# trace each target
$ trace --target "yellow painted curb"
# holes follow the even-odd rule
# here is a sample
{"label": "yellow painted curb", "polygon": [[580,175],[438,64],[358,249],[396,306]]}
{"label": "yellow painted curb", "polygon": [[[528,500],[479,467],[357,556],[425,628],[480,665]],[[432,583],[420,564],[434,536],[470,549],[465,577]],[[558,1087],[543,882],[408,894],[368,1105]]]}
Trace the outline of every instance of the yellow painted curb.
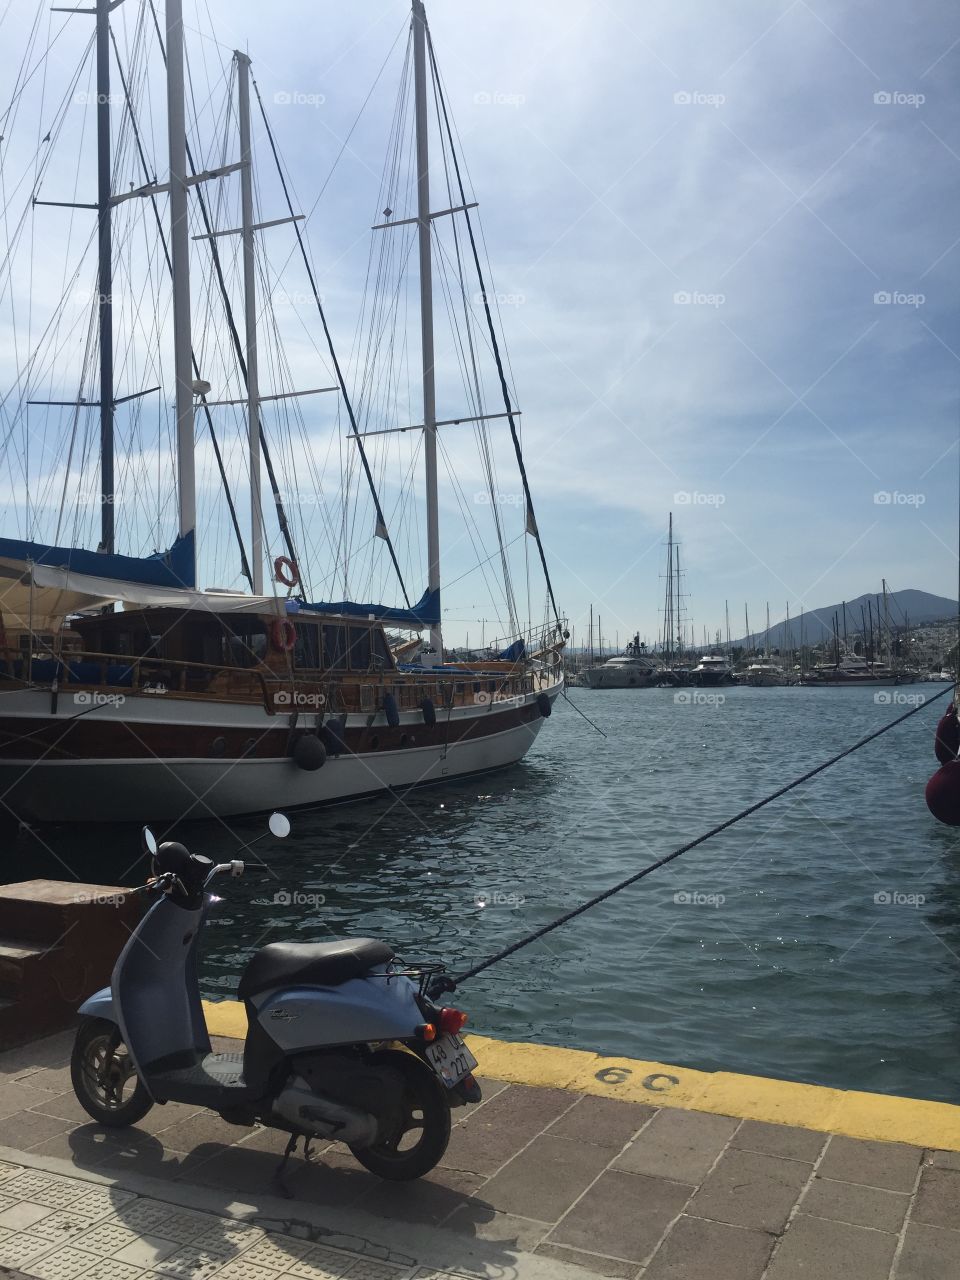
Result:
{"label": "yellow painted curb", "polygon": [[[680,1108],[794,1126],[856,1138],[905,1143],[916,1146],[960,1151],[960,1105],[845,1090],[727,1072],[707,1072],[650,1061],[604,1056],[581,1050],[518,1042],[507,1042],[472,1034],[466,1041],[480,1063],[480,1074],[518,1084],[563,1089],[629,1102],[643,1102],[651,1106]],[[242,1039],[246,1033],[246,1013],[238,1001],[203,1002],[208,1029],[212,1034]]]}

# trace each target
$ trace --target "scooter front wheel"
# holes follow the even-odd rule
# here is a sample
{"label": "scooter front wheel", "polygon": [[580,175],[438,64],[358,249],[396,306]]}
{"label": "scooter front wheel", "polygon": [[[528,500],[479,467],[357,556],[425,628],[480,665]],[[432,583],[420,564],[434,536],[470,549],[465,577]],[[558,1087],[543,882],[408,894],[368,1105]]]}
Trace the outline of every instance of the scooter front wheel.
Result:
{"label": "scooter front wheel", "polygon": [[350,1146],[351,1153],[367,1170],[384,1179],[399,1181],[413,1180],[429,1172],[441,1160],[449,1142],[451,1127],[450,1107],[444,1088],[431,1068],[413,1054],[394,1050],[376,1054],[370,1061],[372,1065],[382,1065],[402,1075],[404,1083],[399,1112],[391,1119],[375,1144],[366,1147]]}
{"label": "scooter front wheel", "polygon": [[77,1098],[84,1110],[96,1121],[108,1127],[123,1127],[136,1123],[152,1108],[153,1102],[139,1077],[122,1041],[116,1024],[104,1019],[84,1018],[78,1029],[71,1060],[71,1078]]}

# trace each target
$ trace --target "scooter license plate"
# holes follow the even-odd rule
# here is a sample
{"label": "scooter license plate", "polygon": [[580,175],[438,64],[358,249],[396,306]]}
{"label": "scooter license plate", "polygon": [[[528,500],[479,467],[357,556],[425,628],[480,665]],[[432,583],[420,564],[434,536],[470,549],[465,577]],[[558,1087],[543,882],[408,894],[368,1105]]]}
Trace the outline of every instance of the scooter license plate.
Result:
{"label": "scooter license plate", "polygon": [[477,1066],[477,1061],[467,1048],[461,1035],[444,1035],[433,1043],[426,1046],[426,1054],[429,1061],[445,1085],[451,1089]]}

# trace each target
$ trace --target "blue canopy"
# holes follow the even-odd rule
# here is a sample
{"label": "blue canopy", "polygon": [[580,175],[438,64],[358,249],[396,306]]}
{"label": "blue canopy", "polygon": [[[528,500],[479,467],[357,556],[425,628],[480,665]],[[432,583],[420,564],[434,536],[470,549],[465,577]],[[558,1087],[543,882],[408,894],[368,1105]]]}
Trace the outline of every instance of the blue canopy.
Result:
{"label": "blue canopy", "polygon": [[[322,613],[336,614],[358,618],[374,618],[379,621],[401,627],[416,629],[438,626],[440,622],[440,591],[428,589],[417,603],[409,609],[396,608],[372,603],[368,604],[348,601],[298,603],[298,609]],[[288,608],[296,602],[289,601]]]}
{"label": "blue canopy", "polygon": [[33,542],[0,537],[0,557],[39,564],[96,577],[160,587],[195,588],[194,532],[177,539],[169,550],[142,558],[116,554],[105,554],[87,549],[54,547]]}

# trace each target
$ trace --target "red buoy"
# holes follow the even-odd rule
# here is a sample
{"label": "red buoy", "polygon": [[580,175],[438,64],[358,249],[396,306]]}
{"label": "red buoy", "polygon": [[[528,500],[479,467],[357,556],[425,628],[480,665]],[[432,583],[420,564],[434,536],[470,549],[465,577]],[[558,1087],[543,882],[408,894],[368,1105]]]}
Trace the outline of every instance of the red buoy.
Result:
{"label": "red buoy", "polygon": [[954,760],[960,755],[960,723],[958,719],[956,706],[952,701],[947,710],[939,721],[935,733],[935,753],[938,760],[942,765]]}
{"label": "red buoy", "polygon": [[929,780],[925,790],[926,803],[933,816],[946,825],[960,826],[960,759],[947,761]]}

